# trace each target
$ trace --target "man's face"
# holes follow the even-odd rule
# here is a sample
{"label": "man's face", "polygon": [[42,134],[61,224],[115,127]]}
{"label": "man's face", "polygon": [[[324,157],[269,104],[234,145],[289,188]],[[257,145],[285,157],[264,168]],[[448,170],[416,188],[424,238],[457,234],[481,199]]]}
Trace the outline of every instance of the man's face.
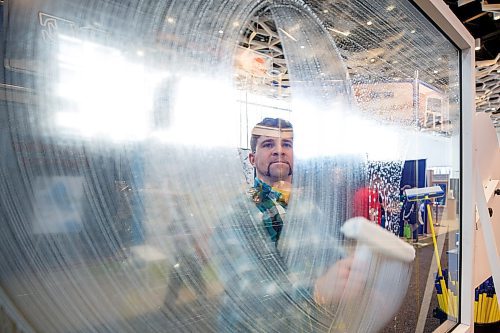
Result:
{"label": "man's face", "polygon": [[257,177],[263,181],[271,185],[278,181],[284,181],[291,182],[291,178],[293,166],[293,139],[291,138],[284,139],[280,138],[264,136],[260,136],[257,141],[256,146],[256,151],[249,154],[249,160],[256,170]]}

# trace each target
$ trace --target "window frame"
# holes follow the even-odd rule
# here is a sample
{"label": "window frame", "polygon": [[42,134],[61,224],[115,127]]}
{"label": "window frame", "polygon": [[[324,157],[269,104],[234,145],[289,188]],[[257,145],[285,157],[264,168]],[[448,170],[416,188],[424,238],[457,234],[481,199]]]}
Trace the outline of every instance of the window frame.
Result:
{"label": "window frame", "polygon": [[451,332],[472,332],[474,325],[474,287],[473,283],[474,261],[474,230],[475,208],[472,191],[473,187],[473,122],[475,111],[474,97],[475,93],[475,62],[474,39],[449,7],[442,0],[413,0],[414,5],[422,11],[429,19],[460,51],[460,91],[461,105],[460,120],[461,124],[460,139],[460,180],[461,184],[460,215],[460,293],[458,322],[446,321],[434,332],[449,331],[454,326]]}

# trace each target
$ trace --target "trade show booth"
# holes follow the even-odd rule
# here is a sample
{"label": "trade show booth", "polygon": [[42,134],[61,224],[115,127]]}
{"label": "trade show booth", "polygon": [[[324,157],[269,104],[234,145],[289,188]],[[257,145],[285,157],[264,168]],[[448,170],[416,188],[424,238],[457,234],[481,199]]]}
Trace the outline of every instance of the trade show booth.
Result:
{"label": "trade show booth", "polygon": [[497,137],[489,119],[474,113],[474,40],[442,0],[364,0],[342,1],[290,0],[127,0],[8,0],[1,2],[0,169],[0,327],[7,332],[470,332],[497,328],[500,322],[499,303],[493,286],[500,284],[500,214],[500,155]]}

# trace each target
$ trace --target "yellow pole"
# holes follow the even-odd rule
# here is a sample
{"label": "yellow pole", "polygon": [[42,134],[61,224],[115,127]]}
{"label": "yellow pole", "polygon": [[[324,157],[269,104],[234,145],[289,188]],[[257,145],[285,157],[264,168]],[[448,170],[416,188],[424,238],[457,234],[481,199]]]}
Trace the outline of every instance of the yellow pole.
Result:
{"label": "yellow pole", "polygon": [[483,321],[483,293],[482,293],[480,294],[479,295],[479,314],[478,323],[482,323]]}
{"label": "yellow pole", "polygon": [[440,309],[444,310],[442,302],[442,294],[441,296],[438,292],[436,295],[437,295],[438,305]]}
{"label": "yellow pole", "polygon": [[450,315],[453,317],[455,317],[455,310],[454,297],[453,293],[449,288],[448,290],[449,301],[450,307]]}
{"label": "yellow pole", "polygon": [[490,306],[487,316],[487,322],[491,323],[493,320],[493,316],[492,316],[494,309],[494,304],[492,303],[493,299],[493,297],[491,297],[490,300],[491,303]]}
{"label": "yellow pole", "polygon": [[474,306],[474,322],[478,322],[478,311],[479,305],[478,303],[480,302],[476,301],[473,303],[475,303]]}
{"label": "yellow pole", "polygon": [[487,306],[485,316],[485,322],[489,322],[489,317],[491,309],[491,306],[492,302],[491,304],[492,297],[490,297],[487,295],[486,294]]}
{"label": "yellow pole", "polygon": [[[440,258],[438,250],[436,236],[433,224],[432,213],[430,206],[428,202],[430,197],[425,196],[424,200],[426,201],[427,215],[430,222],[431,233],[433,242],[435,256],[438,269],[438,276],[442,278],[439,281],[443,294],[444,304],[446,308],[448,307],[448,294],[443,275],[441,267]],[[443,310],[448,313],[448,308]]]}
{"label": "yellow pole", "polygon": [[488,300],[487,295],[485,292],[483,295],[483,322],[486,322],[486,316],[488,308]]}
{"label": "yellow pole", "polygon": [[493,298],[494,306],[492,313],[492,317],[491,322],[495,322],[500,320],[500,313],[499,308],[497,302],[497,295],[495,294]]}
{"label": "yellow pole", "polygon": [[488,318],[490,302],[490,298],[486,295],[488,294],[486,292],[484,298],[485,302],[486,306],[485,305],[485,310],[484,321],[487,322],[488,322]]}
{"label": "yellow pole", "polygon": [[484,298],[486,304],[485,309],[484,321],[487,322],[488,322],[489,313],[490,301],[490,296],[489,298],[486,292]]}
{"label": "yellow pole", "polygon": [[498,304],[498,299],[497,294],[494,294],[493,299],[494,305],[493,320],[491,321],[495,322],[499,320],[500,320],[500,310]]}

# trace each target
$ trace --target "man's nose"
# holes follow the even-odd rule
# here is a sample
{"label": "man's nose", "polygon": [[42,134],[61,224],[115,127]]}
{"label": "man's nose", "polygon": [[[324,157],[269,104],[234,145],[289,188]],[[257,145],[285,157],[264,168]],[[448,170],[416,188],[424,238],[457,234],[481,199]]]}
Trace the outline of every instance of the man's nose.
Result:
{"label": "man's nose", "polygon": [[277,145],[279,146],[276,146],[273,152],[273,155],[283,155],[285,154],[284,150],[281,146]]}

